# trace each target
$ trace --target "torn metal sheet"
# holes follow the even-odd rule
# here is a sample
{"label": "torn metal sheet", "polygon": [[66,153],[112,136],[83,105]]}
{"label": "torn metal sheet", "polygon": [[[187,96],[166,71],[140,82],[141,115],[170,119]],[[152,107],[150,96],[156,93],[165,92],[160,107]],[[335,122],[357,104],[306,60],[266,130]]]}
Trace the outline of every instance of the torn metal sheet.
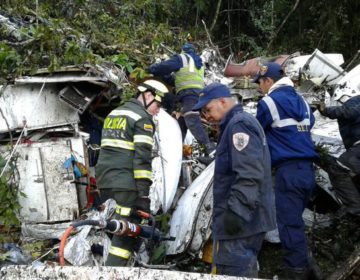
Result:
{"label": "torn metal sheet", "polygon": [[99,85],[103,87],[109,87],[109,83],[115,84],[117,88],[122,88],[124,83],[127,83],[126,72],[122,69],[120,69],[113,65],[86,65],[81,68],[70,66],[59,69],[55,72],[49,73],[49,69],[39,69],[35,76],[25,76],[14,79],[16,84],[48,83],[65,83],[88,82],[93,83]]}
{"label": "torn metal sheet", "polygon": [[328,118],[323,117],[318,111],[315,111],[314,114],[316,120],[314,125],[311,131],[313,141],[318,145],[320,144],[325,147],[329,150],[329,154],[337,157],[345,151],[345,148],[342,141],[338,127],[337,120],[332,120]]}
{"label": "torn metal sheet", "polygon": [[316,49],[308,60],[302,68],[302,74],[304,74],[307,80],[311,80],[317,85],[325,84],[330,85],[335,85],[346,73],[340,66],[321,52],[320,50]]}
{"label": "torn metal sheet", "polygon": [[[296,56],[292,57],[286,61],[284,66],[284,70],[287,76],[291,78],[293,80],[300,80],[303,67],[308,62],[311,57],[311,55],[298,55],[300,56]],[[335,53],[336,54],[324,54],[324,55],[328,60],[333,62],[336,65],[340,67],[344,62],[343,54],[339,54]]]}
{"label": "torn metal sheet", "polygon": [[206,242],[212,234],[211,227],[212,221],[213,199],[213,183],[207,188],[203,194],[203,200],[200,201],[200,206],[196,220],[193,237],[190,245],[188,251],[195,255],[199,255],[200,259],[202,256],[202,249]]}
{"label": "torn metal sheet", "polygon": [[19,181],[19,191],[23,192],[26,196],[19,196],[19,202],[21,206],[20,215],[20,219],[25,222],[36,223],[64,221],[72,220],[77,216],[79,211],[78,196],[76,185],[70,182],[75,178],[71,170],[67,170],[63,167],[63,163],[73,154],[75,154],[79,162],[85,163],[84,144],[82,138],[70,138],[68,139],[61,139],[27,145],[23,144],[18,146],[18,155],[17,164],[20,178]]}
{"label": "torn metal sheet", "polygon": [[322,228],[329,227],[332,223],[332,216],[331,218],[329,214],[322,214],[314,212],[307,208],[305,208],[303,213],[302,216],[303,219],[306,226],[312,228],[312,227],[317,228]]}
{"label": "torn metal sheet", "polygon": [[74,85],[69,85],[62,89],[59,93],[59,99],[75,109],[76,110],[81,114],[82,114],[94,99],[97,95],[98,94],[90,93],[85,90],[83,91],[79,89]]}
{"label": "torn metal sheet", "polygon": [[58,90],[56,85],[45,85],[41,93],[42,84],[35,84],[33,85],[11,85],[7,86],[4,92],[0,97],[0,107],[6,120],[6,121],[0,116],[0,133],[7,133],[8,130],[23,129],[25,122],[28,130],[41,129],[51,127],[61,126],[69,124],[79,123],[79,117],[77,111],[60,102],[58,96]]}
{"label": "torn metal sheet", "polygon": [[154,117],[156,125],[155,141],[157,145],[156,156],[152,161],[153,173],[153,183],[150,189],[151,207],[152,213],[157,213],[161,206],[163,213],[166,213],[169,209],[173,201],[178,185],[181,170],[182,156],[182,137],[180,128],[177,120],[172,117],[162,109],[161,109],[158,115]]}
{"label": "torn metal sheet", "polygon": [[[181,253],[186,250],[192,240],[200,210],[204,202],[205,194],[208,192],[212,185],[215,162],[213,161],[193,182],[185,191],[179,200],[170,221],[170,230],[169,235],[176,237],[175,241],[167,242],[167,254],[170,255]],[[211,215],[209,211],[207,218],[210,219]],[[207,223],[200,223],[199,225]]]}
{"label": "torn metal sheet", "polygon": [[103,86],[108,81],[104,78],[88,76],[82,76],[70,74],[64,74],[58,75],[60,74],[57,75],[48,77],[26,76],[20,78],[16,78],[15,80],[15,84],[19,84],[46,83],[46,84],[55,83],[78,82],[93,82],[91,81],[103,82]]}
{"label": "torn metal sheet", "polygon": [[340,96],[348,92],[349,96],[360,95],[360,65],[357,65],[340,80],[336,86],[333,97],[335,99],[339,99]]}
{"label": "torn metal sheet", "polygon": [[23,222],[21,225],[21,233],[22,237],[27,237],[36,239],[40,240],[55,239],[61,239],[62,236],[65,230],[69,227],[71,223],[70,222],[53,224],[36,224]]}

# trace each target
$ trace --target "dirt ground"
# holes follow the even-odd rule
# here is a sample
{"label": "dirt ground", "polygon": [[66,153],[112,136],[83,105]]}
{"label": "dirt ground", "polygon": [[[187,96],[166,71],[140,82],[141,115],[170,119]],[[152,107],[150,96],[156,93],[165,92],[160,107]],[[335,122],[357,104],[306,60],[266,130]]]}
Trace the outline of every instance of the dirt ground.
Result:
{"label": "dirt ground", "polygon": [[[331,226],[329,227],[318,229],[308,229],[307,233],[309,244],[314,256],[326,279],[336,270],[344,266],[344,263],[348,257],[352,254],[355,249],[360,247],[360,233],[359,228],[360,222],[360,218],[359,218],[346,215],[339,218],[334,218]],[[281,264],[281,248],[280,244],[273,244],[265,242],[259,256],[260,270],[259,276],[262,278],[271,279],[279,272],[279,267]],[[360,266],[347,279],[351,280],[360,279]]]}
{"label": "dirt ground", "polygon": [[[332,223],[329,227],[313,229],[308,228],[307,233],[309,244],[317,263],[321,269],[325,280],[338,269],[344,266],[346,261],[355,250],[360,248],[360,233],[359,229],[360,223],[360,218],[345,215],[336,219],[335,216]],[[275,275],[278,275],[281,264],[282,252],[280,244],[265,242],[259,254],[258,259],[260,267],[259,278],[268,279],[273,279]],[[180,270],[196,272],[210,273],[211,268],[209,264],[204,263],[200,261],[183,262],[178,268]],[[360,279],[360,265],[345,279],[350,280],[356,280]]]}

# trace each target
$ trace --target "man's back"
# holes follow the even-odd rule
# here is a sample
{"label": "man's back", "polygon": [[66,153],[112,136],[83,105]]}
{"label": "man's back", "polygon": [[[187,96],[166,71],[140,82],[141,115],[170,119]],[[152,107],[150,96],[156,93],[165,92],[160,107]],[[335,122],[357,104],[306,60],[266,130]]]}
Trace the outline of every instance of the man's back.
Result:
{"label": "man's back", "polygon": [[[151,170],[151,149],[153,130],[154,128],[152,122],[151,117],[139,103],[136,99],[131,99],[130,101],[112,111],[105,120],[104,125],[99,159],[96,168],[96,175],[100,188],[117,188],[133,190],[135,184],[134,171],[138,166],[145,165],[147,170]],[[136,147],[136,135],[138,135],[149,140],[149,145],[141,144],[140,148]],[[135,151],[138,156],[135,158]]]}
{"label": "man's back", "polygon": [[297,93],[292,86],[283,86],[275,89],[269,95],[265,97],[258,103],[257,118],[263,127],[267,137],[271,154],[272,161],[272,165],[276,166],[287,160],[296,159],[313,159],[317,158],[311,138],[310,130],[313,125],[315,120],[310,108],[303,98]]}
{"label": "man's back", "polygon": [[346,148],[350,148],[353,144],[360,140],[360,96],[355,96],[346,101],[342,106],[335,106],[327,107],[323,110],[322,114],[332,119],[337,119],[338,121],[340,133]]}

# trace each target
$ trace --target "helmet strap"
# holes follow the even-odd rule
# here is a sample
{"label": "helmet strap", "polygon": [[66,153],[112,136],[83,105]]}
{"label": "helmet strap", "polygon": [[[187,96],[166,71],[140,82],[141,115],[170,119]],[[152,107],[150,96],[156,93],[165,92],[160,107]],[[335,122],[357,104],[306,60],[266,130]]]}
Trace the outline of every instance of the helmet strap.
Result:
{"label": "helmet strap", "polygon": [[142,97],[145,110],[146,109],[147,109],[156,101],[155,98],[148,104],[146,102],[145,96],[145,92],[143,92],[141,93]]}

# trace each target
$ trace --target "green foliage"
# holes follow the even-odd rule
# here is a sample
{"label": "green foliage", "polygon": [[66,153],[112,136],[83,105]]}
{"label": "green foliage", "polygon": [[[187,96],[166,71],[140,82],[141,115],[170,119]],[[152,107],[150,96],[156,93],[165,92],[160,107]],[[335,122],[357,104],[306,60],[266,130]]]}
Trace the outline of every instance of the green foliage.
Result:
{"label": "green foliage", "polygon": [[162,243],[152,251],[152,254],[150,259],[150,263],[153,264],[160,264],[164,263],[164,260],[166,256],[166,247],[165,243]]}
{"label": "green foliage", "polygon": [[129,57],[126,54],[122,53],[117,55],[112,56],[112,57],[111,61],[118,65],[124,68],[129,72],[131,72],[133,71],[133,67],[135,63],[131,62],[130,61]]}
{"label": "green foliage", "polygon": [[17,69],[17,67],[19,67],[21,59],[20,55],[17,53],[15,49],[10,47],[3,43],[0,43],[0,77],[6,77],[10,74],[16,73]]}
{"label": "green foliage", "polygon": [[[18,191],[18,187],[17,180],[15,180],[16,167],[15,164],[16,159],[12,159],[10,163],[7,171],[0,179],[0,221],[6,226],[16,226],[20,224],[20,223],[17,217],[19,213],[21,207],[18,201],[18,195],[25,196],[25,194]],[[0,169],[2,170],[5,165],[5,161],[0,155]]]}
{"label": "green foliage", "polygon": [[120,105],[124,104],[127,101],[134,97],[135,97],[136,91],[137,90],[133,87],[131,86],[127,86],[123,88],[122,95],[121,104],[118,105]]}
{"label": "green foliage", "polygon": [[[11,49],[4,67],[0,69],[2,74],[32,72],[40,67],[48,67],[52,70],[64,65],[90,63],[97,63],[104,60],[113,62],[123,67],[129,72],[136,66],[144,68],[154,61],[154,56],[163,50],[160,43],[164,43],[177,52],[186,39],[186,34],[190,32],[201,49],[209,38],[200,20],[205,19],[208,28],[217,15],[216,24],[210,35],[212,40],[226,57],[231,51],[239,56],[239,60],[260,56],[276,55],[280,53],[292,53],[299,51],[310,54],[316,47],[325,52],[342,52],[346,59],[350,59],[360,47],[360,18],[356,12],[360,7],[360,2],[355,0],[338,1],[332,0],[321,1],[302,0],[293,13],[287,18],[288,13],[294,8],[295,1],[281,0],[251,0],[245,1],[221,0],[175,0],[171,1],[127,0],[120,1],[110,0],[96,1],[82,0],[35,1],[31,0],[5,0],[0,3],[1,10],[14,19],[19,19],[26,23],[27,28],[23,28],[24,35],[35,40],[23,45],[14,46],[1,43]],[[218,2],[221,3],[219,14],[215,15]],[[285,19],[285,25],[279,29]],[[272,44],[268,47],[269,42],[273,39]]]}

